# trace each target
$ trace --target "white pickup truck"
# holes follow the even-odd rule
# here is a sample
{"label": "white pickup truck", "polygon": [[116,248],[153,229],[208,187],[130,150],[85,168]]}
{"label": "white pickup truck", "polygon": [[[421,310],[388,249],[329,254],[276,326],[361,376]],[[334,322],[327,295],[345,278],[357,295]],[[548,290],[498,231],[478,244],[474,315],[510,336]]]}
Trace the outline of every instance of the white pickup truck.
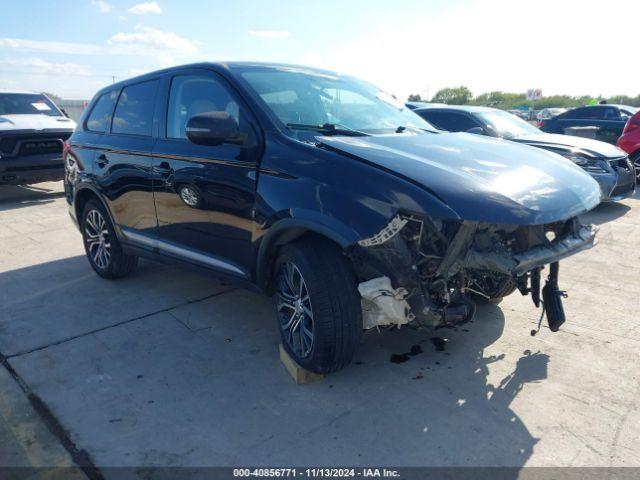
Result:
{"label": "white pickup truck", "polygon": [[52,100],[42,93],[26,91],[11,91],[1,90],[0,95],[0,184],[31,184],[46,181],[62,180],[64,176],[62,153],[63,142],[70,137],[76,126],[75,122],[67,117],[62,110],[58,108]]}

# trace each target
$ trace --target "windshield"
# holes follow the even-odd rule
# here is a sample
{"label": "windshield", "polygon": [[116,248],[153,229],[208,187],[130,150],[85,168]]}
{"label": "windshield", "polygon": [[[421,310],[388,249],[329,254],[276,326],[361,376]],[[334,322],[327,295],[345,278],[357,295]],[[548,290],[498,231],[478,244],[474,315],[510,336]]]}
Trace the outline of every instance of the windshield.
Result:
{"label": "windshield", "polygon": [[52,116],[62,116],[62,114],[54,104],[46,97],[40,94],[28,94],[0,93],[0,115],[17,114],[42,114]]}
{"label": "windshield", "polygon": [[298,69],[245,70],[241,75],[280,121],[291,129],[304,125],[320,126],[327,125],[334,125],[343,129],[364,132],[369,134],[402,132],[399,127],[424,129],[436,131],[434,127],[390,96],[367,83],[353,78]]}
{"label": "windshield", "polygon": [[506,138],[512,138],[529,134],[539,134],[540,130],[529,123],[516,116],[504,111],[495,110],[497,111],[478,112],[475,115],[481,119],[483,123],[499,136]]}

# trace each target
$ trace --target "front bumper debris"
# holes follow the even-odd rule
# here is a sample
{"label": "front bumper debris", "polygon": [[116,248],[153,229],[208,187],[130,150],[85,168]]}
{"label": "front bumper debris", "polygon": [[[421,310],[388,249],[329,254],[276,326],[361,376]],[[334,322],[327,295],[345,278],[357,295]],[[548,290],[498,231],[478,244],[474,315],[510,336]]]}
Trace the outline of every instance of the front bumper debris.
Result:
{"label": "front bumper debris", "polygon": [[478,252],[472,249],[468,252],[464,263],[467,268],[495,271],[517,276],[523,275],[527,272],[553,262],[556,262],[579,252],[593,247],[596,243],[595,236],[598,229],[594,225],[583,226],[578,230],[552,242],[548,245],[535,247],[530,250],[512,256],[491,252]]}
{"label": "front bumper debris", "polygon": [[[577,218],[546,225],[502,225],[468,221],[446,222],[407,215],[398,215],[380,231],[354,245],[352,254],[360,282],[359,289],[363,299],[365,327],[400,325],[412,322],[430,326],[462,323],[471,319],[476,311],[474,299],[500,299],[518,289],[524,294],[531,294],[534,304],[549,303],[548,319],[555,328],[565,322],[557,276],[559,261],[595,245],[596,227],[582,225]],[[552,271],[542,292],[540,288],[540,272],[547,264],[552,264]]]}

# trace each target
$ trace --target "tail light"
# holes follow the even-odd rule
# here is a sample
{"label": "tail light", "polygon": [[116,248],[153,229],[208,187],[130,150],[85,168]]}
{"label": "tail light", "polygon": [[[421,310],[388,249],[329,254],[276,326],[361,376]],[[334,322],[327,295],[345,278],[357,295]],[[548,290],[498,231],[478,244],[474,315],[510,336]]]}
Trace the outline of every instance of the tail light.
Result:
{"label": "tail light", "polygon": [[545,121],[544,120],[540,120],[538,123],[538,128],[542,128],[545,124]]}
{"label": "tail light", "polygon": [[625,134],[639,127],[640,127],[640,117],[637,113],[629,119],[626,124],[623,131],[623,134]]}

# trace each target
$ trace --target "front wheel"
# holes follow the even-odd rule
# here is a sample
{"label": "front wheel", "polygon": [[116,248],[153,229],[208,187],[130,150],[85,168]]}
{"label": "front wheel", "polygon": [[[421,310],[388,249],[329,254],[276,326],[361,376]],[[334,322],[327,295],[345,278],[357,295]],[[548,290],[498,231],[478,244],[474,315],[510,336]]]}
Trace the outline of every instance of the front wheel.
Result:
{"label": "front wheel", "polygon": [[330,242],[315,237],[291,243],[282,248],[275,264],[275,278],[276,290],[275,299],[278,323],[284,348],[295,361],[305,369],[318,373],[329,373],[345,367],[352,359],[361,338],[362,326],[362,314],[356,280],[348,261],[339,248]]}
{"label": "front wheel", "polygon": [[88,202],[83,211],[81,229],[85,251],[90,264],[96,273],[105,278],[119,278],[130,274],[135,268],[138,261],[137,257],[125,254],[116,235],[106,210],[102,204],[93,200]]}

